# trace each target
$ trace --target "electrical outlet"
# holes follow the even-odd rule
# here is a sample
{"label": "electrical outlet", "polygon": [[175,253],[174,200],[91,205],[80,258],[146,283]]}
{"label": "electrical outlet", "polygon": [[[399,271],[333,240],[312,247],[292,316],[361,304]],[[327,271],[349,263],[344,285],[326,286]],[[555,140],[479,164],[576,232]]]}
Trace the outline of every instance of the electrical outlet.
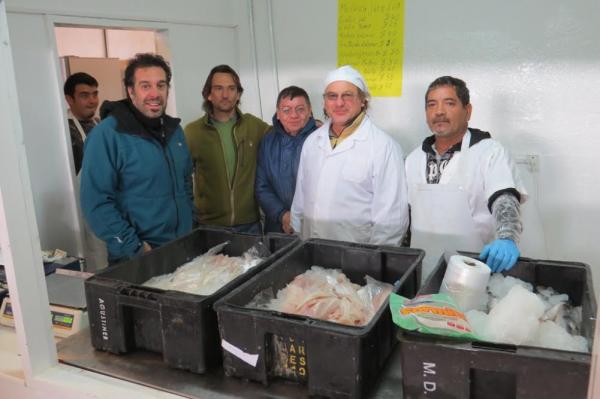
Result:
{"label": "electrical outlet", "polygon": [[523,155],[519,155],[515,157],[515,161],[517,164],[527,166],[529,172],[533,173],[537,173],[539,170],[539,155],[537,154],[527,154]]}
{"label": "electrical outlet", "polygon": [[531,172],[538,172],[539,170],[539,155],[535,154],[528,154],[527,156],[529,168]]}

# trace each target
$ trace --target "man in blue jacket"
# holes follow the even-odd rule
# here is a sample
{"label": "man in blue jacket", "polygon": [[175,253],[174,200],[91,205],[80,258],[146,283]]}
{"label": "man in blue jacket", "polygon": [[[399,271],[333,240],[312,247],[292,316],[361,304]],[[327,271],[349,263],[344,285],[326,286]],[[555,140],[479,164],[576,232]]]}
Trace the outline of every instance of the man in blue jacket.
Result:
{"label": "man in blue jacket", "polygon": [[284,232],[289,234],[293,233],[290,223],[290,210],[295,190],[296,180],[301,152],[304,141],[317,127],[313,118],[308,94],[302,88],[295,86],[290,86],[280,92],[277,99],[277,111],[273,118],[273,128],[261,141],[258,156],[255,186],[255,193],[260,206],[265,215],[265,232]]}
{"label": "man in blue jacket", "polygon": [[120,101],[104,103],[101,110],[102,122],[96,126],[85,143],[84,158],[81,175],[81,205],[85,218],[96,235],[107,243],[109,263],[115,263],[135,256],[190,232],[192,228],[192,166],[191,157],[178,119],[165,114],[171,76],[171,70],[163,58],[153,54],[137,54],[129,63],[125,71],[124,81],[129,98]]}

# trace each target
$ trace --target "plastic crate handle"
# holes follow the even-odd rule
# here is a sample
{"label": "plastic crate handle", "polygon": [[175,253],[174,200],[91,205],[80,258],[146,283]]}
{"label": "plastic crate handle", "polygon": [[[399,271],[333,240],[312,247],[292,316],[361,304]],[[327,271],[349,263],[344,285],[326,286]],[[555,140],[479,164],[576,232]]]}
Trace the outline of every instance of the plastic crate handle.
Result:
{"label": "plastic crate handle", "polygon": [[159,298],[154,292],[147,290],[128,287],[123,287],[118,292],[118,303],[122,306],[126,306],[151,310],[159,310]]}

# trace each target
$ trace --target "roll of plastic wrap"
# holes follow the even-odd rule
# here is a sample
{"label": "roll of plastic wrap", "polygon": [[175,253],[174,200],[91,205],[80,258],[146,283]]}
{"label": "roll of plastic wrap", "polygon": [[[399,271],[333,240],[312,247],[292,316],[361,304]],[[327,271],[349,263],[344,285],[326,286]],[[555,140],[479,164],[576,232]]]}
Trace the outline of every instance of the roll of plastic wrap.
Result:
{"label": "roll of plastic wrap", "polygon": [[451,296],[455,301],[458,307],[464,312],[475,309],[480,309],[485,305],[486,295],[486,288],[490,277],[491,271],[486,264],[475,259],[459,255],[455,255],[450,258],[440,289],[440,293],[445,293]]}

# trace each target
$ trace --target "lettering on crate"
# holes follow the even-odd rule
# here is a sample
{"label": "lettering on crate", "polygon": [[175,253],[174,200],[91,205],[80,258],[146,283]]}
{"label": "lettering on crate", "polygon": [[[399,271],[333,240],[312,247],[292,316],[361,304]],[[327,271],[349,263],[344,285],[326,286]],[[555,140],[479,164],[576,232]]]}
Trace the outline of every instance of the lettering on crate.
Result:
{"label": "lettering on crate", "polygon": [[306,360],[304,354],[305,351],[303,342],[300,344],[296,343],[295,339],[291,337],[288,337],[287,350],[288,354],[287,365],[288,370],[292,373],[302,377],[306,376]]}
{"label": "lettering on crate", "polygon": [[98,298],[99,302],[99,313],[100,317],[101,329],[102,339],[105,340],[109,340],[106,311],[106,305],[103,303],[105,302],[102,298]]}
{"label": "lettering on crate", "polygon": [[274,335],[272,337],[272,345],[273,373],[278,376],[297,381],[306,381],[308,372],[307,365],[306,348],[303,340],[299,340],[294,337],[285,337]]}
{"label": "lettering on crate", "polygon": [[423,384],[424,394],[426,395],[429,393],[435,392],[437,387],[436,382],[432,380],[436,374],[436,369],[435,371],[436,364],[428,362],[423,362]]}

